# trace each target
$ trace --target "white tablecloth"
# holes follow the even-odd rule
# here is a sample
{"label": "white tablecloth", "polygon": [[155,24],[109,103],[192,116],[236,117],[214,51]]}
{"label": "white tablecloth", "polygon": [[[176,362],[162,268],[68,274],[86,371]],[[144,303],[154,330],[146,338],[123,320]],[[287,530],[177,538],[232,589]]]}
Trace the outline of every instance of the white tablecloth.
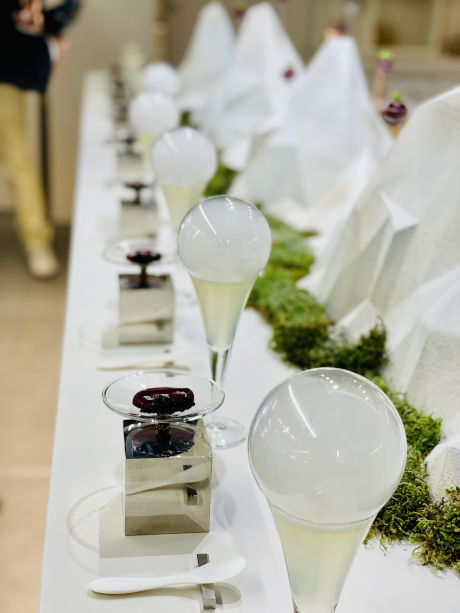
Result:
{"label": "white tablecloth", "polygon": [[[96,366],[104,359],[133,355],[134,350],[100,350],[81,340],[82,324],[93,319],[94,330],[114,307],[117,291],[116,270],[101,258],[101,252],[113,228],[121,188],[109,184],[115,173],[114,147],[105,143],[112,131],[109,110],[108,81],[104,73],[94,72],[86,78],[83,103],[64,344],[44,556],[40,613],[152,612],[195,613],[200,611],[199,589],[168,590],[127,597],[98,597],[87,594],[87,584],[99,575],[153,571],[181,565],[186,568],[194,565],[193,555],[174,557],[187,551],[208,551],[213,558],[232,550],[245,556],[249,563],[244,573],[230,581],[223,590],[226,609],[250,613],[284,613],[292,610],[288,580],[281,550],[269,510],[250,473],[245,445],[214,453],[214,483],[210,533],[206,535],[149,537],[123,537],[121,529],[120,497],[123,483],[123,452],[121,419],[106,409],[101,400],[101,391],[109,382],[126,372],[99,371]],[[411,562],[410,549],[392,546],[385,554],[376,543],[360,549],[344,589],[337,613],[429,613],[452,613],[458,610],[460,599],[460,580],[452,573],[436,573]],[[264,395],[276,384],[294,371],[267,349],[271,331],[256,313],[247,309],[242,316],[227,376],[225,405],[218,411],[237,418],[248,426]],[[177,312],[177,345],[188,341],[196,348],[188,363],[196,373],[208,374],[208,357],[197,307],[185,307]],[[99,532],[99,522],[103,506],[104,529]]]}

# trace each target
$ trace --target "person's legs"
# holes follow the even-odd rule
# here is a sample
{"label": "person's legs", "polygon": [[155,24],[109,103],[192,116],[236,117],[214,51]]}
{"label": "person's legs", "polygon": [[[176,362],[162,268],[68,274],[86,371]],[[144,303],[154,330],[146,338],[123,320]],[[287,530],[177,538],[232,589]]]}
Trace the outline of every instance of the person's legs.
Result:
{"label": "person's legs", "polygon": [[14,190],[17,222],[19,234],[26,251],[30,271],[36,276],[41,277],[51,276],[57,272],[57,262],[51,247],[53,236],[53,228],[46,218],[46,211],[44,195],[38,171],[30,157],[27,140],[24,92],[12,86],[5,84],[0,84],[0,163],[5,166],[8,178]]}

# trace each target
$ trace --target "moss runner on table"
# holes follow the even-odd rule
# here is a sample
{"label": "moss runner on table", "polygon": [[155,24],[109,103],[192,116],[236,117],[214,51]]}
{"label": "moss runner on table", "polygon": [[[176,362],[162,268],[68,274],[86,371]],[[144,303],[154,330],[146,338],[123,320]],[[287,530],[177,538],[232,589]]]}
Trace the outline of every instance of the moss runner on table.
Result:
{"label": "moss runner on table", "polygon": [[[274,217],[266,216],[271,228],[273,244],[270,258],[263,275],[258,278],[248,301],[248,306],[258,311],[272,327],[273,334],[270,346],[288,362],[302,369],[326,366],[345,368],[370,378],[390,396],[403,421],[408,443],[408,451],[406,468],[396,492],[379,513],[368,535],[368,539],[377,537],[382,542],[408,540],[416,545],[413,553],[421,562],[441,569],[449,567],[460,573],[460,489],[446,491],[446,498],[439,504],[431,499],[426,479],[425,456],[439,443],[441,420],[422,414],[401,395],[391,391],[380,373],[386,358],[385,351],[386,335],[383,323],[379,322],[355,343],[350,342],[343,331],[339,330],[328,316],[325,308],[308,291],[296,287],[296,281],[307,275],[314,258],[305,240],[305,234]],[[205,196],[226,193],[237,173],[220,163],[215,176],[207,186]]]}
{"label": "moss runner on table", "polygon": [[407,465],[400,484],[392,498],[380,511],[369,533],[368,538],[378,537],[381,542],[407,540],[415,544],[414,554],[422,563],[441,568],[450,567],[460,572],[460,490],[448,490],[444,502],[436,503],[431,499],[426,479],[425,457],[439,441],[441,420],[422,414],[402,396],[391,391],[379,373],[386,360],[385,347],[386,335],[383,323],[379,322],[355,343],[350,342],[343,331],[337,328],[327,314],[325,308],[307,291],[296,287],[296,281],[307,274],[313,261],[313,256],[306,243],[304,235],[283,222],[267,216],[272,232],[273,246],[270,258],[263,275],[258,278],[248,301],[248,306],[258,311],[272,327],[273,334],[270,346],[288,362],[303,369],[325,366],[344,368],[369,377],[390,396],[403,421],[408,443]]}

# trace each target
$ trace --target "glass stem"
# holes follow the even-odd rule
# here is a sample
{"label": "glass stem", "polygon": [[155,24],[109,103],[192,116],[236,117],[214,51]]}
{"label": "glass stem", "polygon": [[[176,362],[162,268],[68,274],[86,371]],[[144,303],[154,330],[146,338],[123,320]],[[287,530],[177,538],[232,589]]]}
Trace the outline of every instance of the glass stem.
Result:
{"label": "glass stem", "polygon": [[147,288],[148,286],[147,267],[148,266],[141,266],[141,269],[139,281],[139,287],[142,288]]}
{"label": "glass stem", "polygon": [[219,385],[223,387],[226,369],[230,355],[231,350],[232,346],[230,345],[229,347],[223,350],[216,350],[209,348],[211,368],[211,375],[213,380]]}
{"label": "glass stem", "polygon": [[165,450],[169,447],[171,438],[171,431],[169,423],[164,423],[160,422],[157,426],[158,443],[161,448]]}

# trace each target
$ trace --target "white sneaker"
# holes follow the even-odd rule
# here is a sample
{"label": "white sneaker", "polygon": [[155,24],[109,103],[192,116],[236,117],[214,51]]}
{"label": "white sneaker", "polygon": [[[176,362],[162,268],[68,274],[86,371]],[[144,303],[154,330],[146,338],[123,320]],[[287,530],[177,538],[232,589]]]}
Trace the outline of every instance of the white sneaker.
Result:
{"label": "white sneaker", "polygon": [[44,279],[54,277],[57,273],[59,269],[59,264],[56,256],[51,246],[49,245],[36,245],[38,246],[29,247],[26,252],[28,269],[32,276],[38,279]]}

